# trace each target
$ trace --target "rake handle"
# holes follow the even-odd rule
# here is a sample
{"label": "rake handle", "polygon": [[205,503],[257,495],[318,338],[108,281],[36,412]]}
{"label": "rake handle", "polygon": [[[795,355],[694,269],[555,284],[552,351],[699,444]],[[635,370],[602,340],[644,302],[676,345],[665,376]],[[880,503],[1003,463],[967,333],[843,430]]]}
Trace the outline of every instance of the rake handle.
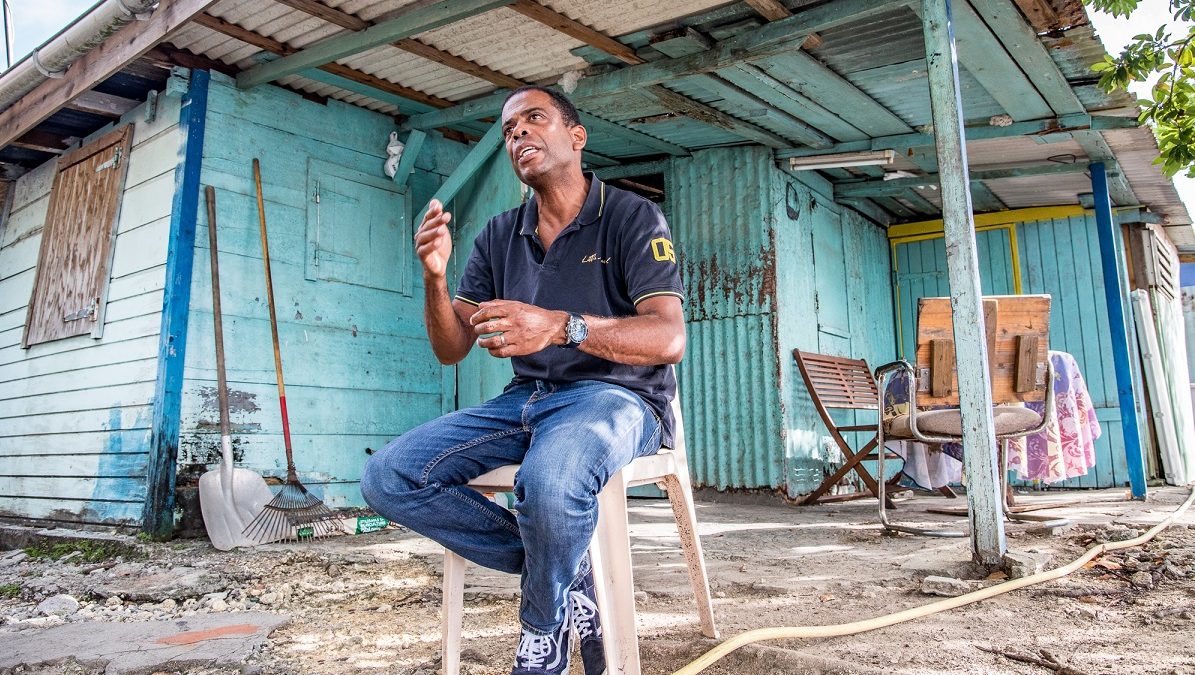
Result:
{"label": "rake handle", "polygon": [[287,481],[292,482],[298,480],[294,461],[287,409],[275,306],[274,300],[262,184],[259,160],[255,157],[252,161],[259,219],[263,263],[265,273],[267,301],[269,313],[277,383],[287,464]]}

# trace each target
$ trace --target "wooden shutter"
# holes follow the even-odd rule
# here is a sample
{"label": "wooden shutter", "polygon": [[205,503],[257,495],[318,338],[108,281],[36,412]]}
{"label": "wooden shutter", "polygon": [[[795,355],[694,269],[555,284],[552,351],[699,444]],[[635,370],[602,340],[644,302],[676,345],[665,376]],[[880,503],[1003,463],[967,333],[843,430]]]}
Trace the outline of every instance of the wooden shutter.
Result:
{"label": "wooden shutter", "polygon": [[42,236],[36,276],[27,316],[23,346],[84,334],[100,337],[120,199],[128,163],[132,126],[126,125],[59,159]]}

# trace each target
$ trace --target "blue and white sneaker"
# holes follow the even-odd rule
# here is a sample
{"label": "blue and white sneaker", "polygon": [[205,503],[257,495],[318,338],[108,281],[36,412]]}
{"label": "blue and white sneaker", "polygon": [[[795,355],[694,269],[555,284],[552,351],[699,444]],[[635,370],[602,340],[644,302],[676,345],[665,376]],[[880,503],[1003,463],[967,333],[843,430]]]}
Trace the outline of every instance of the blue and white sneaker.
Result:
{"label": "blue and white sneaker", "polygon": [[593,575],[586,559],[582,566],[586,571],[575,580],[568,593],[572,627],[579,637],[581,654],[585,675],[605,675],[607,667],[604,651],[602,627],[597,604]]}
{"label": "blue and white sneaker", "polygon": [[566,603],[564,620],[559,628],[551,634],[539,635],[523,629],[511,675],[562,675],[568,671],[571,646],[572,623],[570,608],[572,603]]}

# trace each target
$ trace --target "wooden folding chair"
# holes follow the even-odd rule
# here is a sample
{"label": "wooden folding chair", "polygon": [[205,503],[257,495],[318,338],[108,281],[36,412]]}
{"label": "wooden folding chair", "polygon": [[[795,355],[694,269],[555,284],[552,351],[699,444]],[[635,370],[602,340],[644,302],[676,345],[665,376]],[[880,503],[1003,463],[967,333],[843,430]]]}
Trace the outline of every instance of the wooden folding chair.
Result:
{"label": "wooden folding chair", "polygon": [[[794,349],[793,354],[812,400],[831,437],[846,457],[845,463],[829,476],[801,502],[805,505],[813,505],[853,470],[873,495],[882,494],[875,479],[861,462],[878,460],[878,453],[874,452],[878,444],[877,423],[857,425],[838,425],[828,410],[878,410],[879,398],[875,380],[865,360],[830,356]],[[871,432],[871,438],[861,448],[853,449],[842,434],[852,432]],[[955,497],[954,492],[945,485],[940,491],[948,497]],[[867,493],[852,493],[849,498],[867,496]],[[900,456],[889,452],[887,458],[894,459]],[[890,499],[886,499],[888,508],[895,508]],[[894,481],[888,489],[896,488]]]}
{"label": "wooden folding chair", "polygon": [[[994,423],[1001,468],[1000,477],[1002,493],[1006,482],[1008,439],[1042,432],[1054,414],[1053,370],[1048,357],[1049,320],[1051,299],[1049,295],[1023,295],[1019,296],[990,296],[982,299],[989,360]],[[887,439],[914,440],[930,444],[958,443],[962,441],[962,421],[959,404],[951,298],[923,298],[919,301],[916,368],[903,360],[883,366],[876,371],[878,389],[885,389],[888,376],[900,370],[906,371],[908,413],[884,421],[880,428],[879,443]],[[931,530],[890,523],[882,499],[879,508],[881,523],[886,529],[930,536],[963,537],[967,533],[956,530]],[[1005,516],[1012,519],[1062,524],[1066,520],[1010,513],[1006,497],[1003,503]],[[1045,401],[1043,414],[1026,407],[1024,403]],[[878,470],[883,471],[883,460],[881,456]]]}

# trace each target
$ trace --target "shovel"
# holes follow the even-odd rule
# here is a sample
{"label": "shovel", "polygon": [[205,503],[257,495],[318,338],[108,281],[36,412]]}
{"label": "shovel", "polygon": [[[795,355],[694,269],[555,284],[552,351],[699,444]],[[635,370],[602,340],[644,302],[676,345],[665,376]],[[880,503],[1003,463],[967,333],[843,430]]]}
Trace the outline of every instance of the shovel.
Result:
{"label": "shovel", "polygon": [[222,334],[222,323],[220,299],[214,187],[208,186],[206,190],[212,285],[214,327],[222,459],[218,467],[203,474],[199,482],[201,510],[207,533],[214,547],[223,551],[239,546],[253,546],[258,542],[243,535],[244,529],[263,509],[273,497],[273,493],[260,475],[249,470],[234,467],[230,433],[229,409]]}

